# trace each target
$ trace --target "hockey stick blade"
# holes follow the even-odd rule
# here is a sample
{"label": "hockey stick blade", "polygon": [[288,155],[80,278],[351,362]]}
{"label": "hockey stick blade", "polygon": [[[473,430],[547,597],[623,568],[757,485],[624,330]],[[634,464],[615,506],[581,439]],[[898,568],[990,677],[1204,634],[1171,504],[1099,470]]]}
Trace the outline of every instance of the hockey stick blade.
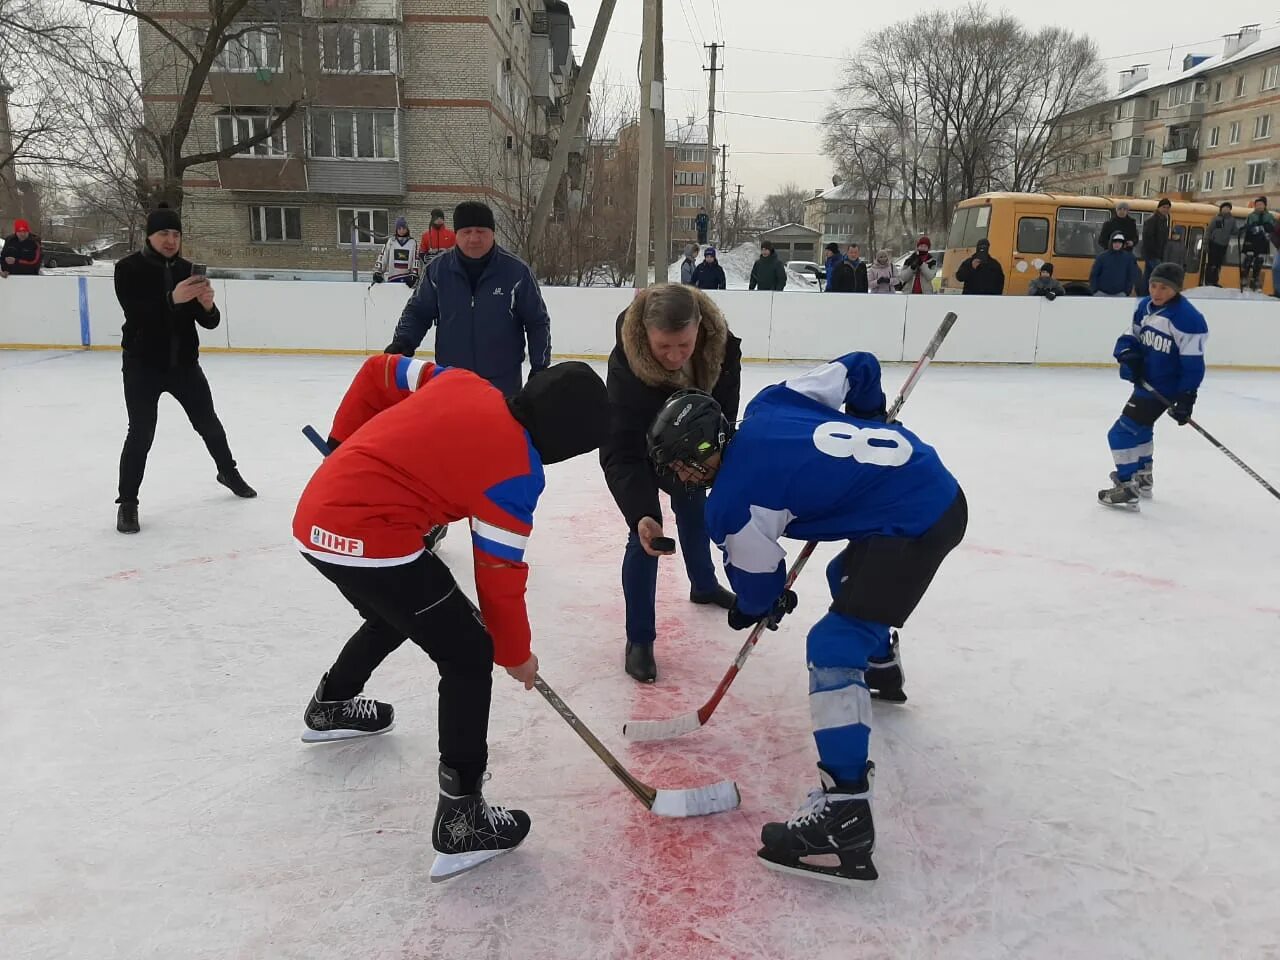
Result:
{"label": "hockey stick blade", "polygon": [[626,738],[635,742],[650,742],[676,738],[699,728],[703,724],[697,711],[664,720],[630,720],[623,725],[623,733]]}

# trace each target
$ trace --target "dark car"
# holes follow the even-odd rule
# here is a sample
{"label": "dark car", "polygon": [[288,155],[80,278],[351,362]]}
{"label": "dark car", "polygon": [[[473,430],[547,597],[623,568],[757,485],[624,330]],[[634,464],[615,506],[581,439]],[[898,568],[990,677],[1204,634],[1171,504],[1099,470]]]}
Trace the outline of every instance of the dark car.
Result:
{"label": "dark car", "polygon": [[91,265],[93,261],[93,256],[77,252],[70,244],[54,241],[42,241],[43,267],[49,269],[60,267],[81,266]]}

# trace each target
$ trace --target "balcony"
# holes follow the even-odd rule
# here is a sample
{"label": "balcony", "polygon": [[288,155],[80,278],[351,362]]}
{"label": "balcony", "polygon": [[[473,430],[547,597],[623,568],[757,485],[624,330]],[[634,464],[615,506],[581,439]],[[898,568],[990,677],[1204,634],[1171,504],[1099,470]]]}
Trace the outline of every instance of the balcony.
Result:
{"label": "balcony", "polygon": [[306,161],[306,170],[309,192],[365,196],[403,196],[406,191],[403,164],[398,160],[381,160],[313,158]]}
{"label": "balcony", "polygon": [[1166,144],[1162,153],[1161,166],[1170,166],[1194,163],[1198,161],[1198,151],[1196,147],[1173,144]]}
{"label": "balcony", "polygon": [[1125,176],[1134,174],[1138,172],[1142,163],[1142,157],[1137,155],[1128,155],[1109,159],[1107,165],[1108,174],[1112,176]]}
{"label": "balcony", "polygon": [[1131,138],[1142,133],[1146,120],[1141,117],[1133,117],[1112,121],[1110,133],[1112,141]]}
{"label": "balcony", "polygon": [[338,21],[342,20],[399,22],[403,20],[402,0],[302,0],[302,15],[304,19]]}
{"label": "balcony", "polygon": [[296,157],[254,157],[237,156],[216,161],[220,184],[224,189],[242,191],[302,192],[307,190],[307,179],[303,161]]}
{"label": "balcony", "polygon": [[1163,107],[1160,119],[1172,122],[1185,122],[1189,120],[1199,120],[1205,112],[1205,101],[1200,99],[1194,99],[1186,103],[1171,107]]}

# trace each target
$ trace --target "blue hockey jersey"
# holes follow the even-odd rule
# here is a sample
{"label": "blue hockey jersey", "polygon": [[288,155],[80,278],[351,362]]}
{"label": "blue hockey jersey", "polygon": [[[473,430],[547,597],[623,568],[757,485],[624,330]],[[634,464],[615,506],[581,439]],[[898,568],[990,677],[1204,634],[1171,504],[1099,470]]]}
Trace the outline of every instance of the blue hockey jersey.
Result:
{"label": "blue hockey jersey", "polygon": [[[1198,309],[1180,294],[1160,308],[1154,306],[1149,297],[1141,299],[1135,311],[1131,331],[1118,339],[1114,353],[1118,360],[1120,354],[1137,345],[1143,352],[1143,379],[1169,400],[1175,400],[1178,394],[1197,390],[1205,373],[1204,352],[1208,331],[1205,319]],[[1120,377],[1131,381],[1135,378],[1127,365],[1121,363]],[[1148,392],[1139,387],[1138,392],[1144,395]]]}
{"label": "blue hockey jersey", "polygon": [[709,537],[724,551],[725,569],[743,614],[758,615],[768,610],[785,587],[785,551],[777,541],[784,536],[806,540],[832,541],[858,539],[877,535],[915,537],[924,534],[953,502],[960,488],[933,449],[904,427],[870,418],[885,408],[878,360],[869,353],[851,353],[801,376],[765,389],[746,408],[744,420],[726,449],[705,508]]}

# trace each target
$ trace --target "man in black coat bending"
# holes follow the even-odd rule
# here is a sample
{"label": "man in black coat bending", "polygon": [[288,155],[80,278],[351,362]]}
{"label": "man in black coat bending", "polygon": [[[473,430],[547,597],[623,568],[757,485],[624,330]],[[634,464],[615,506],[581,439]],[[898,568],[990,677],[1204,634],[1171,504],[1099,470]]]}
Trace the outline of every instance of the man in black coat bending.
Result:
{"label": "man in black coat bending", "polygon": [[212,285],[204,274],[193,275],[193,264],[180,256],[181,224],[178,212],[163,206],[148,215],[144,248],[118,262],[114,276],[115,293],[125,315],[122,339],[124,392],[129,424],[120,462],[117,530],[122,533],[139,533],[138,496],[155,430],[160,396],[167,392],[181,404],[191,423],[202,438],[218,469],[216,480],[241,498],[256,497],[256,493],[240,475],[214,407],[210,388],[198,361],[199,340],[195,325],[214,330],[220,322]]}
{"label": "man in black coat bending", "polygon": [[611,412],[609,436],[599,449],[606,481],[629,531],[622,563],[622,581],[626,612],[625,671],[639,683],[653,683],[658,675],[653,653],[656,636],[656,589],[659,557],[673,553],[654,541],[665,535],[659,490],[669,493],[685,568],[691,583],[690,602],[732,609],[735,597],[717,581],[704,515],[706,490],[688,489],[674,475],[657,476],[648,455],[647,434],[652,421],[675,391],[692,388],[713,394],[731,424],[740,406],[741,342],[730,331],[723,315],[712,299],[697,288],[676,284],[660,284],[640,291],[630,307],[617,320],[617,343],[608,361],[607,388]]}

